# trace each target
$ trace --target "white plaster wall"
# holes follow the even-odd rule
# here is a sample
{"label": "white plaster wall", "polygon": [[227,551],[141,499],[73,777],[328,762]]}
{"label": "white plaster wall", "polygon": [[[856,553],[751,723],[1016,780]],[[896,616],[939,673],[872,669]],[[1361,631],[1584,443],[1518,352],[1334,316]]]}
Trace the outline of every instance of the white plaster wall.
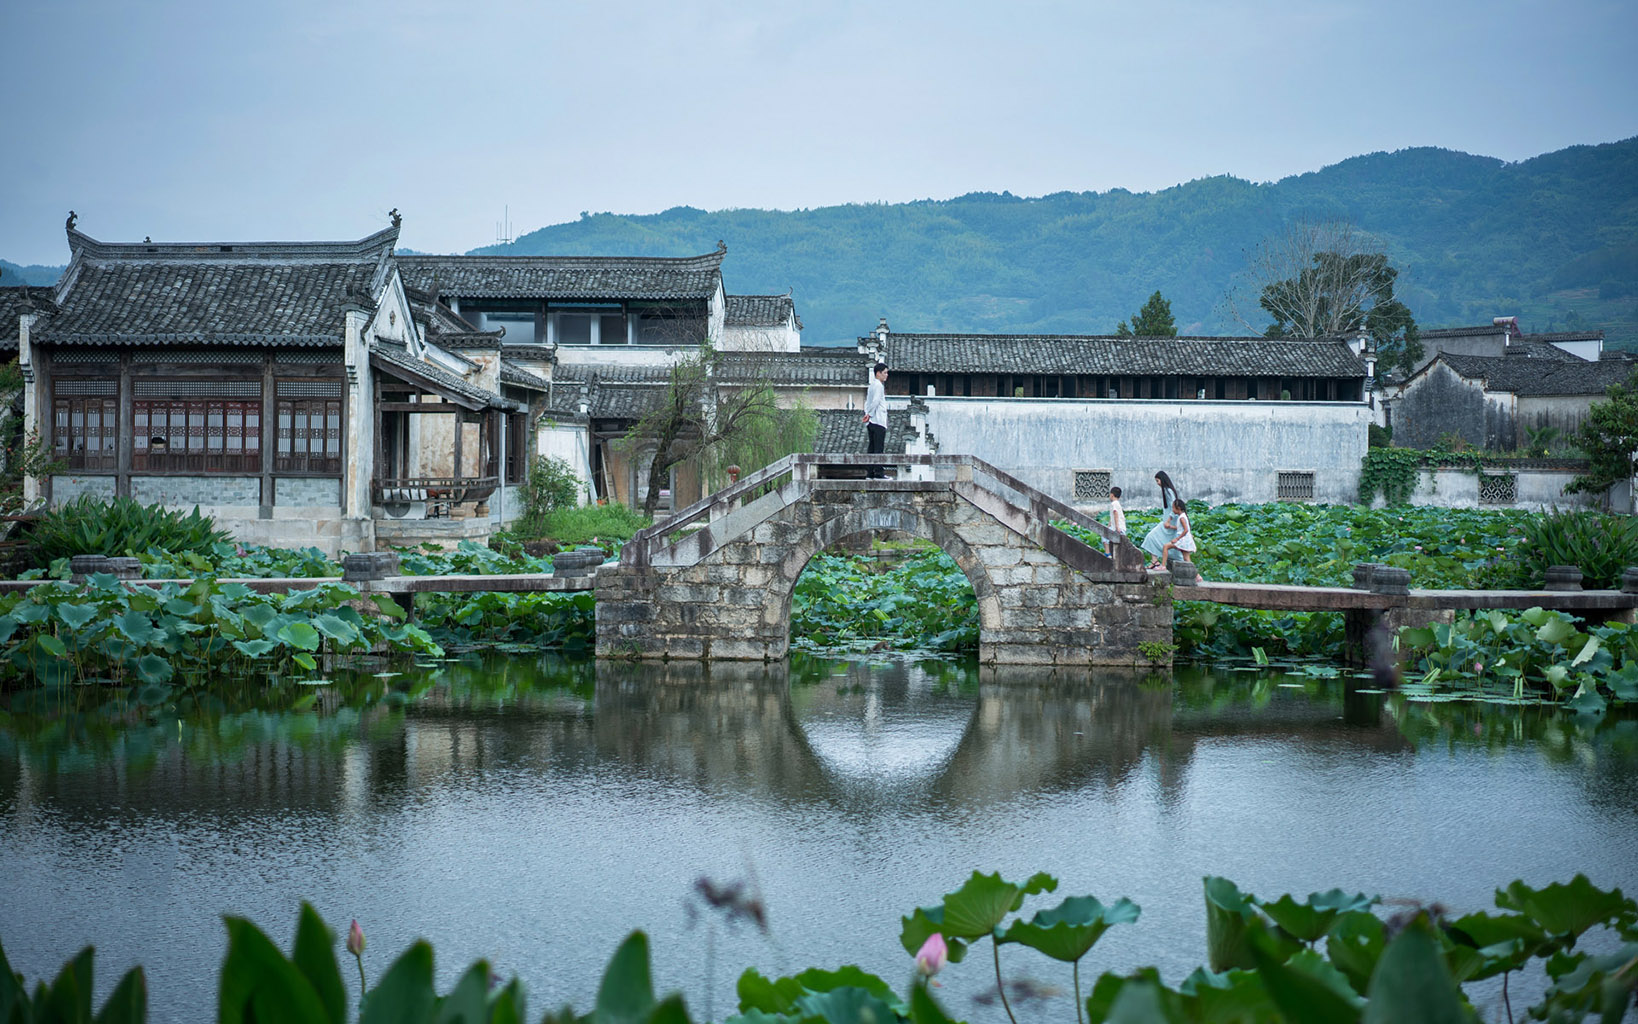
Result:
{"label": "white plaster wall", "polygon": [[1554,346],[1587,361],[1596,361],[1600,359],[1603,346],[1602,341],[1597,339],[1587,339],[1571,341],[1556,341],[1549,343]]}
{"label": "white plaster wall", "polygon": [[720,348],[726,351],[755,351],[796,352],[800,350],[800,333],[796,331],[793,324],[788,323],[778,327],[724,326]]}
{"label": "white plaster wall", "polygon": [[[1517,469],[1511,471],[1516,479],[1515,487],[1516,503],[1510,506],[1487,504],[1483,508],[1512,508],[1541,511],[1557,507],[1581,506],[1600,507],[1604,505],[1604,496],[1597,494],[1565,494],[1563,489],[1576,475],[1573,471],[1541,469]],[[1421,471],[1418,484],[1411,496],[1411,504],[1420,506],[1474,508],[1479,507],[1479,478],[1471,471],[1454,468]],[[1379,495],[1372,506],[1380,509],[1385,503]]]}
{"label": "white plaster wall", "polygon": [[[1073,501],[1073,473],[1077,470],[1109,470],[1126,495],[1128,508],[1159,504],[1153,473],[1166,470],[1186,498],[1214,503],[1275,501],[1278,471],[1314,471],[1316,502],[1355,502],[1372,411],[1363,403],[1168,401],[928,397],[925,421],[940,454],[971,454],[1062,500]],[[891,399],[890,417],[906,416],[906,398]]]}
{"label": "white plaster wall", "polygon": [[581,504],[589,502],[591,469],[587,428],[582,424],[559,422],[544,417],[538,424],[536,439],[536,451],[539,456],[562,458],[570,464],[582,485]]}
{"label": "white plaster wall", "polygon": [[556,353],[560,366],[602,366],[621,367],[644,366],[669,366],[684,356],[698,351],[697,346],[670,346],[648,345],[616,346],[577,346],[558,346]]}

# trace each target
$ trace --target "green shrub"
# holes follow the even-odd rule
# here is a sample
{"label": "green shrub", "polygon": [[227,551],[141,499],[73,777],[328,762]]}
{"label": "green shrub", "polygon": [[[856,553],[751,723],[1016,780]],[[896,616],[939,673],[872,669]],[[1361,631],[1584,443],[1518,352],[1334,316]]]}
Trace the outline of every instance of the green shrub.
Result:
{"label": "green shrub", "polygon": [[525,522],[538,522],[552,511],[577,507],[582,491],[582,484],[569,462],[559,457],[538,456],[534,461],[522,488],[522,496]]}
{"label": "green shrub", "polygon": [[1581,569],[1586,587],[1593,589],[1619,589],[1623,568],[1638,564],[1638,521],[1627,515],[1607,514],[1585,509],[1573,509],[1532,517],[1524,525],[1524,542],[1518,550],[1524,583],[1531,586],[1543,585],[1547,567],[1554,565],[1573,565]]}
{"label": "green shrub", "polygon": [[1391,447],[1392,441],[1392,429],[1373,423],[1368,425],[1368,447]]}
{"label": "green shrub", "polygon": [[29,535],[31,554],[37,565],[45,565],[56,559],[85,554],[117,556],[146,554],[153,548],[176,556],[190,551],[203,557],[212,557],[215,545],[230,541],[229,533],[216,529],[211,518],[200,515],[197,506],[189,514],[156,505],[143,505],[125,496],[108,502],[89,494],[42,514],[35,520]]}

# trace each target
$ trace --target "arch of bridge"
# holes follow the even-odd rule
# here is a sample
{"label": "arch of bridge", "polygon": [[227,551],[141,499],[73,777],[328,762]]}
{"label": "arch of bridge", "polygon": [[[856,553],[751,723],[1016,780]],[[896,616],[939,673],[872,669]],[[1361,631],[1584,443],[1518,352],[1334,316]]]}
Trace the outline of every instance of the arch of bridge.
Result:
{"label": "arch of bridge", "polygon": [[[997,588],[986,565],[974,548],[961,536],[961,530],[925,513],[930,503],[912,501],[908,506],[884,505],[865,510],[848,506],[834,506],[842,511],[814,527],[811,532],[792,541],[789,554],[781,563],[781,571],[770,580],[770,605],[776,597],[787,641],[790,629],[790,605],[796,584],[812,557],[854,536],[887,531],[903,532],[933,543],[954,560],[972,587],[979,611],[981,643],[985,634],[1000,629],[1002,618]],[[932,506],[942,509],[947,502]]]}
{"label": "arch of bridge", "polygon": [[[951,485],[866,488],[827,486],[757,498],[699,533],[659,550],[664,560],[634,559],[601,569],[597,577],[597,653],[603,657],[767,660],[785,657],[789,647],[791,593],[802,570],[817,552],[860,532],[902,531],[931,541],[952,556],[973,586],[980,613],[980,660],[999,664],[1138,665],[1170,660],[1171,601],[1164,577],[1101,569],[1094,563],[1110,561],[1056,530],[1043,534],[1048,547],[1018,531],[1029,524],[1016,516],[1012,526]],[[1055,545],[1079,560],[1081,569],[1048,549]],[[743,513],[742,525],[730,521]]]}

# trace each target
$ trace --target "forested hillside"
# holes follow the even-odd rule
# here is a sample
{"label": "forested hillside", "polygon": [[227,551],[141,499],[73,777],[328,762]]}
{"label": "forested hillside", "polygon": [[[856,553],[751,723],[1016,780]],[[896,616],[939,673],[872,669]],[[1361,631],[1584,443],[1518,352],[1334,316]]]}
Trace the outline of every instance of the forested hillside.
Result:
{"label": "forested hillside", "polygon": [[1156,193],[1060,193],[1034,199],[980,192],[949,200],[832,207],[794,211],[674,209],[648,216],[594,214],[525,234],[509,246],[473,250],[495,253],[677,255],[707,252],[722,238],[730,248],[724,271],[730,292],[794,292],[810,344],[852,339],[887,315],[895,330],[1110,332],[1157,288],[1166,295],[1182,331],[1239,332],[1223,301],[1244,271],[1247,251],[1295,216],[1347,217],[1384,244],[1400,271],[1399,294],[1425,327],[1485,322],[1494,315],[1517,314],[1529,330],[1603,327],[1613,344],[1638,347],[1638,138],[1605,145],[1579,146],[1513,164],[1431,147],[1356,157],[1315,172],[1260,185],[1229,177],[1203,179]]}
{"label": "forested hillside", "polygon": [[[593,214],[528,233],[509,246],[476,249],[482,253],[684,255],[710,251],[721,238],[730,246],[724,272],[730,292],[771,293],[793,289],[808,343],[851,341],[886,315],[895,330],[1110,333],[1157,289],[1164,293],[1182,332],[1241,332],[1224,299],[1245,280],[1247,251],[1295,217],[1347,217],[1386,247],[1399,271],[1398,293],[1424,327],[1482,323],[1497,315],[1517,315],[1530,331],[1602,328],[1616,347],[1638,348],[1638,137],[1615,143],[1571,148],[1517,163],[1431,148],[1372,154],[1265,185],[1219,176],[1156,192],[1059,193],[1037,198],[980,192],[948,200],[829,207],[795,211],[674,209],[654,215]],[[0,283],[53,283],[62,268],[0,263]]]}
{"label": "forested hillside", "polygon": [[0,259],[0,286],[35,285],[48,285],[55,284],[64,268],[60,266],[48,266],[34,265],[22,266]]}

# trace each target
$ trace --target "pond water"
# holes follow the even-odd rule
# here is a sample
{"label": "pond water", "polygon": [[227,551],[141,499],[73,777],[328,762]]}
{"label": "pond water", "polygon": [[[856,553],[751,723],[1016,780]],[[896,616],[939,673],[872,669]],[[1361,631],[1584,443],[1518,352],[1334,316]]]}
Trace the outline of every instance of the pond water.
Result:
{"label": "pond water", "polygon": [[[258,711],[232,698],[157,719],[40,694],[12,694],[0,723],[0,938],[14,967],[35,979],[94,942],[103,994],[130,963],[148,967],[153,1020],[211,1018],[225,914],[247,915],[287,945],[303,897],[340,930],[356,917],[368,932],[371,977],[418,935],[434,941],[442,985],[480,955],[527,982],[532,1018],[567,1001],[589,1009],[601,970],[621,936],[640,926],[653,936],[657,988],[684,990],[696,1017],[732,1013],[734,980],[745,965],[773,973],[854,961],[901,985],[911,962],[898,945],[899,916],[957,887],[974,868],[1018,878],[1046,869],[1063,881],[1037,908],[1077,893],[1138,901],[1143,919],[1108,933],[1083,973],[1156,963],[1171,982],[1205,960],[1201,876],[1221,873],[1261,896],[1334,887],[1442,902],[1459,911],[1489,907],[1494,889],[1517,877],[1539,885],[1584,871],[1599,886],[1638,887],[1638,721],[1584,721],[1545,709],[1418,701],[1346,691],[1343,682],[1185,668],[1175,678],[995,671],[955,662],[794,660],[788,667],[632,666],[518,657],[453,663],[403,676],[351,678],[300,691],[302,710]],[[713,918],[690,895],[699,878],[749,882],[767,906],[768,933]],[[986,980],[988,955],[945,972],[950,1009],[983,1020],[1000,1012],[973,1005]],[[1068,969],[1011,946],[1002,955],[1009,972],[1068,989]],[[1074,1019],[1062,996],[1050,1018]]]}

